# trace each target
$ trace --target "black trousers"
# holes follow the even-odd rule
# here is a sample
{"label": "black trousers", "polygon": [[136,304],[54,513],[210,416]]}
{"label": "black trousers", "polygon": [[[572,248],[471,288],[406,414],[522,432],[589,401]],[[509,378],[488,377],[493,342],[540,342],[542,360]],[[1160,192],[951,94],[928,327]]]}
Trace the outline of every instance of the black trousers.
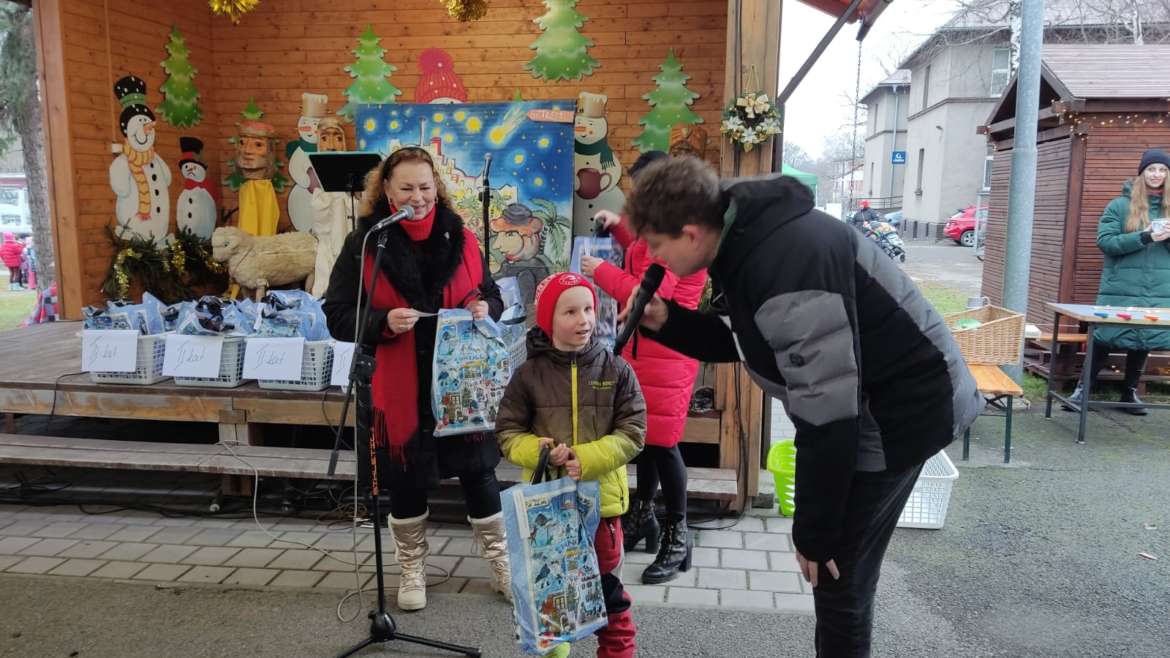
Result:
{"label": "black trousers", "polygon": [[870,656],[874,598],[882,561],[898,519],[922,468],[920,464],[905,470],[873,473],[859,472],[854,475],[850,489],[840,547],[834,559],[841,577],[835,581],[824,564],[819,565],[818,585],[814,590],[814,601],[817,620],[815,640],[817,656],[823,658],[865,658]]}
{"label": "black trousers", "polygon": [[[480,519],[492,516],[501,511],[500,492],[499,484],[493,469],[459,474],[469,517],[473,519]],[[418,486],[408,478],[396,478],[390,484],[390,509],[392,517],[400,519],[415,518],[425,513],[428,509],[427,490]]]}
{"label": "black trousers", "polygon": [[674,521],[685,520],[687,505],[687,471],[677,445],[670,448],[647,445],[637,459],[637,497],[644,502],[651,502],[661,483],[665,505],[669,519]]}
{"label": "black trousers", "polygon": [[[1124,377],[1124,387],[1129,388],[1136,388],[1143,373],[1149,351],[1127,350]],[[1095,369],[1090,378],[1090,391],[1095,386],[1097,377],[1104,368],[1109,355],[1112,350],[1109,345],[1094,341],[1093,348],[1093,361]]]}

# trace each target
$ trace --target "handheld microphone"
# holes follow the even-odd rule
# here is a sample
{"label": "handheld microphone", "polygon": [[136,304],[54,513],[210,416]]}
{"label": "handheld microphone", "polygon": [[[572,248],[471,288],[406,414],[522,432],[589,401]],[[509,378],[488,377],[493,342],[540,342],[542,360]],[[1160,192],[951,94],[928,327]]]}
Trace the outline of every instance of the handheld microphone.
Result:
{"label": "handheld microphone", "polygon": [[485,165],[483,175],[483,179],[487,180],[489,176],[492,159],[492,153],[485,153]]}
{"label": "handheld microphone", "polygon": [[661,284],[666,271],[662,265],[654,263],[647,269],[640,284],[636,295],[630,307],[626,322],[614,343],[614,354],[619,355],[638,327],[646,306],[651,300]]}
{"label": "handheld microphone", "polygon": [[409,220],[414,218],[414,210],[412,206],[404,206],[403,208],[376,223],[368,232],[376,232],[384,229],[403,220]]}
{"label": "handheld microphone", "polygon": [[610,237],[610,229],[606,228],[604,218],[594,218],[595,229],[594,230],[596,236],[601,238]]}

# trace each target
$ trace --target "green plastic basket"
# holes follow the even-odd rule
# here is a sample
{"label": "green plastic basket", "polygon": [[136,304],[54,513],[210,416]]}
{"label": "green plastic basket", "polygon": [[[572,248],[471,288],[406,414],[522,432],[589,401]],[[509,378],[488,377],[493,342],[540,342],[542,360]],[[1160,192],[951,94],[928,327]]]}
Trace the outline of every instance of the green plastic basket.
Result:
{"label": "green plastic basket", "polygon": [[775,484],[775,493],[778,503],[780,515],[792,517],[795,510],[795,487],[796,449],[793,439],[785,439],[774,443],[769,450],[766,465],[768,471],[773,475]]}

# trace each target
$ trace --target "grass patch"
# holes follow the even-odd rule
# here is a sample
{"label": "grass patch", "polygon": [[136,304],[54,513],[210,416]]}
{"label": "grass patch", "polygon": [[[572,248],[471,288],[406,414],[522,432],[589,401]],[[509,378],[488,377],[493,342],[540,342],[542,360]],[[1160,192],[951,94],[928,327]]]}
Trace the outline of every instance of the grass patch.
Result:
{"label": "grass patch", "polygon": [[2,291],[0,295],[0,332],[16,328],[30,315],[36,300],[36,291]]}
{"label": "grass patch", "polygon": [[920,291],[942,316],[966,310],[968,295],[960,290],[933,283],[924,282],[919,287]]}

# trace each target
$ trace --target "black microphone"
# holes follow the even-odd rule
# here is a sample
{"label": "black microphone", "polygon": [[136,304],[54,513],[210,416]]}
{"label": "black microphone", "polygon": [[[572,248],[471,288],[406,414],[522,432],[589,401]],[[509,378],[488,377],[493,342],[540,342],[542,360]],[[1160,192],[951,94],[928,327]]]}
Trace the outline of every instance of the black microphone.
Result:
{"label": "black microphone", "polygon": [[376,232],[395,224],[403,220],[409,220],[414,218],[414,210],[412,206],[405,206],[391,215],[376,223],[368,232]]}
{"label": "black microphone", "polygon": [[666,271],[662,265],[655,263],[649,266],[642,279],[635,297],[630,307],[626,322],[614,343],[614,354],[619,355],[638,327],[646,306],[651,300],[661,284]]}
{"label": "black microphone", "polygon": [[602,217],[594,217],[595,228],[594,231],[596,236],[601,238],[610,237],[611,234],[610,229],[605,226],[605,219]]}
{"label": "black microphone", "polygon": [[489,176],[492,159],[492,153],[485,153],[485,165],[483,175],[483,179],[487,180]]}

